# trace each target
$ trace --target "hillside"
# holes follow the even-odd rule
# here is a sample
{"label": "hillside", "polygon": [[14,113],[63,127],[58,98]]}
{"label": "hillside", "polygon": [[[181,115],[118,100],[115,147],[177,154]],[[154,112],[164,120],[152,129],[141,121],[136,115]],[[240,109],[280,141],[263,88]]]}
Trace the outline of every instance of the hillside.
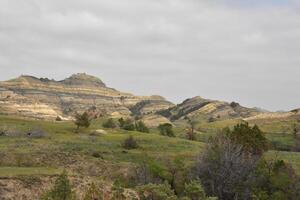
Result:
{"label": "hillside", "polygon": [[197,96],[190,99],[183,101],[182,103],[170,108],[157,112],[173,121],[183,119],[187,117],[192,119],[199,120],[223,120],[239,118],[245,118],[258,115],[264,112],[260,110],[255,108],[247,108],[242,106],[235,102],[230,103],[221,101],[205,99],[201,97]]}
{"label": "hillside", "polygon": [[74,115],[75,112],[92,111],[96,115],[127,116],[132,115],[131,108],[144,101],[148,102],[145,112],[149,113],[154,112],[160,109],[165,109],[173,105],[162,97],[158,96],[136,96],[132,94],[123,92],[107,87],[99,78],[84,74],[75,74],[70,77],[60,81],[51,80],[47,78],[38,78],[30,76],[21,76],[18,78],[7,81],[0,82],[0,112],[4,114],[22,116],[26,117],[51,120],[56,119],[58,115],[63,119],[71,119]]}
{"label": "hillside", "polygon": [[[88,129],[83,129],[77,134],[74,133],[74,124],[68,121],[62,122],[54,122],[24,119],[0,116],[0,134],[3,127],[9,127],[10,132],[7,136],[0,135],[0,199],[33,200],[37,200],[44,191],[52,185],[57,175],[66,169],[78,195],[80,197],[85,190],[89,183],[93,181],[97,183],[106,182],[105,187],[108,189],[106,193],[110,196],[110,188],[114,179],[123,179],[125,180],[132,175],[128,173],[129,169],[144,161],[153,159],[158,160],[166,158],[172,159],[179,156],[187,166],[193,160],[194,156],[199,153],[204,144],[202,142],[190,141],[178,138],[171,138],[159,135],[153,131],[150,133],[131,132],[122,130],[103,129],[101,120],[94,120]],[[130,135],[134,136],[137,140],[140,147],[138,149],[128,150],[122,148],[122,141]],[[37,136],[28,136],[28,132],[36,129],[37,126],[44,134]],[[17,130],[18,134],[11,134]],[[102,133],[97,132],[102,129]]]}
{"label": "hillside", "polygon": [[300,113],[298,109],[288,112],[271,112],[256,108],[247,108],[235,102],[228,102],[206,99],[198,96],[188,99],[177,105],[175,105],[159,95],[147,96],[138,96],[108,87],[101,79],[84,73],[79,74],[75,74],[63,80],[59,81],[47,78],[38,78],[31,76],[21,76],[17,78],[0,82],[0,114],[30,118],[48,120],[54,120],[58,117],[64,120],[72,120],[76,112],[80,112],[89,111],[94,117],[105,116],[109,116],[114,118],[125,117],[138,117],[144,121],[149,127],[155,127],[162,123],[173,123],[186,126],[187,119],[193,120],[197,123],[204,123],[219,122],[231,120],[245,120],[251,123],[262,124],[271,123],[275,121],[291,121],[300,119]]}
{"label": "hillside", "polygon": [[[184,194],[183,187],[190,182],[186,178],[207,148],[211,137],[216,136],[220,129],[226,127],[233,128],[237,123],[249,122],[250,126],[258,125],[262,132],[269,147],[261,156],[266,160],[281,159],[298,174],[300,173],[299,134],[293,132],[300,126],[300,110],[296,109],[289,112],[270,112],[256,108],[247,108],[235,102],[230,103],[222,101],[206,99],[198,96],[188,99],[177,105],[170,102],[159,96],[137,96],[110,88],[100,79],[86,74],[75,74],[70,77],[60,81],[51,80],[47,78],[38,78],[30,76],[22,76],[8,81],[0,82],[0,199],[22,199],[27,200],[38,199],[55,184],[55,180],[66,170],[71,185],[78,199],[84,199],[87,188],[91,188],[91,183],[95,183],[104,195],[103,199],[121,199],[113,196],[118,192],[118,183],[121,190],[122,198],[128,200],[139,199],[139,186],[150,187],[156,187],[164,181],[168,182],[171,192],[178,191]],[[75,113],[86,111],[95,116],[89,127],[77,129],[75,124],[71,121]],[[130,118],[137,120],[143,120],[149,129],[144,132],[136,128],[138,123],[132,123],[134,127],[131,132],[125,129],[117,119],[110,119],[119,117]],[[163,123],[172,123],[172,134],[166,136],[158,126]],[[132,148],[127,148],[124,143],[131,138],[135,141],[136,146]],[[193,127],[194,135],[192,139],[188,137],[191,132],[191,121],[195,122]],[[105,124],[110,121],[116,124],[109,128]],[[168,199],[164,196],[158,200]],[[54,120],[59,116],[62,120]]]}

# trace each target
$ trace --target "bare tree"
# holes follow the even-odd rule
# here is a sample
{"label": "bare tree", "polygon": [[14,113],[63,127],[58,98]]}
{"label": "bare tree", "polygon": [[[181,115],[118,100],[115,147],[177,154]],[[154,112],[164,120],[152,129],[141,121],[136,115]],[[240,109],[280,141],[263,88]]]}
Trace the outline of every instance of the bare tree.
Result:
{"label": "bare tree", "polygon": [[217,196],[221,200],[246,199],[251,199],[251,192],[250,183],[258,161],[259,160],[259,156],[251,154],[243,150],[242,146],[232,142],[232,141],[223,135],[220,135],[215,138],[211,139],[204,153],[200,154],[196,165],[193,171],[195,175],[201,179],[204,186],[206,190],[209,195]]}
{"label": "bare tree", "polygon": [[195,133],[195,129],[197,122],[197,121],[188,117],[187,116],[187,121],[190,127],[189,128],[188,132],[186,133],[187,139],[191,140],[195,140],[196,138]]}

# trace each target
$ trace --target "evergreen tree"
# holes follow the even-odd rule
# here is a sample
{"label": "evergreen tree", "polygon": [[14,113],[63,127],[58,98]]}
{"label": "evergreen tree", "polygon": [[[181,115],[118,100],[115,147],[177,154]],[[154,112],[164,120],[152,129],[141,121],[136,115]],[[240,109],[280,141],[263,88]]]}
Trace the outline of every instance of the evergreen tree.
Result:
{"label": "evergreen tree", "polygon": [[234,142],[238,144],[243,146],[244,150],[254,154],[262,154],[266,149],[267,151],[268,145],[267,140],[262,132],[257,125],[256,125],[252,127],[247,123],[242,123],[235,126],[234,127],[232,131],[228,128],[224,130],[225,134]]}
{"label": "evergreen tree", "polygon": [[147,133],[149,133],[149,129],[145,124],[143,121],[138,121],[135,126],[136,126],[136,131]]}
{"label": "evergreen tree", "polygon": [[168,123],[164,123],[166,124],[160,124],[158,127],[159,130],[161,135],[172,137],[176,136],[175,135],[174,133],[172,124]]}
{"label": "evergreen tree", "polygon": [[103,123],[103,127],[106,128],[112,128],[113,129],[117,127],[117,126],[113,119],[111,118],[110,118],[105,122]]}
{"label": "evergreen tree", "polygon": [[88,128],[90,125],[90,120],[89,116],[87,112],[82,113],[84,114],[80,114],[76,113],[75,118],[75,122],[74,122],[77,127],[77,132],[81,126],[82,127]]}
{"label": "evergreen tree", "polygon": [[56,180],[54,185],[52,189],[44,194],[41,199],[42,200],[75,200],[76,198],[75,194],[72,190],[69,179],[68,179],[66,171],[64,171]]}

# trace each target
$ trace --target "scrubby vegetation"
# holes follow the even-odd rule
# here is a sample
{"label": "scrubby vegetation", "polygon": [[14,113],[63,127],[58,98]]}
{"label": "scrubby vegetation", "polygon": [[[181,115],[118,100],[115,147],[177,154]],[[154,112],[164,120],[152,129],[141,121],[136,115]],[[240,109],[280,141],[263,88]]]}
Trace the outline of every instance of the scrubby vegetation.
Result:
{"label": "scrubby vegetation", "polygon": [[134,136],[128,136],[130,137],[126,138],[122,145],[124,147],[122,148],[129,149],[134,149],[138,148],[138,146],[137,141],[132,137]]}
{"label": "scrubby vegetation", "polygon": [[52,189],[51,190],[42,195],[41,200],[74,200],[76,199],[76,195],[75,194],[72,190],[69,179],[68,179],[66,171],[64,171],[56,180],[54,185]]}
{"label": "scrubby vegetation", "polygon": [[112,128],[113,129],[117,127],[117,124],[115,122],[112,118],[110,118],[104,122],[103,125],[104,128]]}
{"label": "scrubby vegetation", "polygon": [[174,133],[172,124],[166,123],[164,124],[160,124],[158,127],[159,130],[161,135],[167,136],[170,137],[174,137],[175,135]]}
{"label": "scrubby vegetation", "polygon": [[[287,199],[296,200],[299,195],[300,154],[296,152],[280,151],[272,146],[275,140],[291,147],[295,146],[296,140],[292,133],[286,135],[275,133],[264,133],[259,127],[246,123],[231,124],[228,128],[213,132],[201,132],[196,124],[189,124],[186,129],[180,129],[179,125],[163,124],[156,128],[145,128],[143,122],[125,119],[116,120],[103,118],[91,120],[88,127],[81,129],[78,133],[74,133],[74,124],[70,122],[56,122],[36,121],[0,116],[0,130],[5,133],[0,135],[0,181],[11,181],[10,185],[19,184],[26,189],[18,191],[13,188],[5,191],[0,188],[0,194],[6,195],[9,190],[16,193],[27,191],[39,191],[28,194],[33,199],[76,199],[80,200],[97,199],[132,199],[173,200],[242,199]],[[28,137],[27,133],[38,128],[44,133],[43,137]],[[186,131],[192,131],[195,137],[193,141],[186,137]],[[210,127],[219,122],[208,123]],[[106,134],[98,134],[99,130]]]}
{"label": "scrubby vegetation", "polygon": [[89,114],[86,112],[85,112],[82,114],[76,113],[75,117],[75,121],[74,122],[77,127],[76,131],[78,131],[80,127],[83,127],[88,128],[90,126],[90,122],[91,120]]}

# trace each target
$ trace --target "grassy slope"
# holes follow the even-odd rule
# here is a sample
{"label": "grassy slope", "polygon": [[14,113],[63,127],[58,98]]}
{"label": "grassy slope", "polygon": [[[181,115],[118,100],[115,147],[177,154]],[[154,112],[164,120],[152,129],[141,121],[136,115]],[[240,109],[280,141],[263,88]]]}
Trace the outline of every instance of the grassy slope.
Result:
{"label": "grassy slope", "polygon": [[[151,134],[105,129],[110,134],[93,136],[90,133],[97,129],[103,129],[101,125],[101,121],[94,121],[90,128],[81,130],[78,134],[74,133],[74,126],[72,122],[48,122],[22,119],[0,116],[0,127],[13,127],[13,129],[25,131],[37,129],[41,129],[47,132],[46,136],[42,138],[14,137],[0,137],[0,177],[24,175],[55,175],[65,167],[75,173],[83,175],[92,175],[91,168],[101,175],[106,175],[110,177],[117,176],[117,174],[123,167],[137,163],[148,157],[157,159],[165,157],[171,157],[180,156],[187,163],[191,162],[196,154],[202,149],[204,143],[200,142],[194,142],[183,139],[160,136],[156,130],[151,130]],[[226,126],[232,126],[240,121],[228,120],[226,121],[200,124],[200,129],[206,130],[199,132],[198,138],[204,141],[218,130]],[[300,153],[284,152],[279,152],[277,157],[289,161],[300,174]],[[140,147],[135,150],[125,151],[121,146],[122,141],[131,134],[138,140]],[[291,134],[274,133],[268,133],[267,137],[272,140],[281,142],[286,145],[293,145]],[[267,157],[274,157],[276,151],[271,151],[267,153]],[[177,128],[177,136],[185,129]],[[98,153],[98,157],[92,156]]]}
{"label": "grassy slope", "polygon": [[[11,127],[16,130],[20,130],[25,131],[37,129],[46,131],[46,136],[42,138],[29,138],[25,136],[12,137],[0,136],[0,152],[2,156],[0,156],[0,177],[29,174],[55,174],[58,172],[52,169],[61,169],[66,168],[81,174],[90,173],[90,170],[84,168],[90,168],[109,171],[107,173],[114,173],[114,169],[119,169],[123,166],[134,164],[144,159],[146,155],[151,158],[170,157],[180,156],[188,162],[202,149],[203,143],[189,141],[177,138],[170,138],[161,136],[156,133],[146,134],[148,133],[131,132],[119,130],[105,130],[109,133],[105,135],[90,135],[95,130],[101,128],[101,121],[94,121],[89,129],[81,129],[80,133],[74,133],[74,125],[70,122],[53,122],[37,121],[6,117],[1,116],[0,119],[0,126]],[[121,144],[128,135],[133,135],[138,141],[140,148],[134,150],[124,151]],[[100,155],[95,158],[94,154]]]}

